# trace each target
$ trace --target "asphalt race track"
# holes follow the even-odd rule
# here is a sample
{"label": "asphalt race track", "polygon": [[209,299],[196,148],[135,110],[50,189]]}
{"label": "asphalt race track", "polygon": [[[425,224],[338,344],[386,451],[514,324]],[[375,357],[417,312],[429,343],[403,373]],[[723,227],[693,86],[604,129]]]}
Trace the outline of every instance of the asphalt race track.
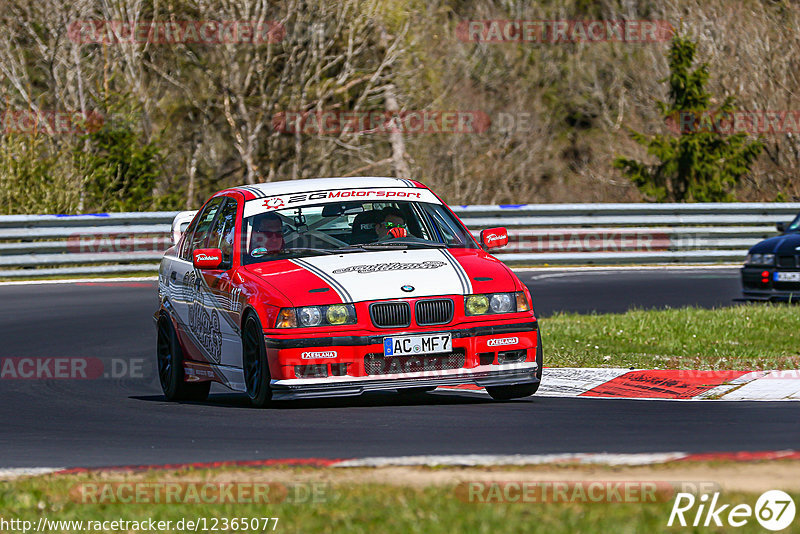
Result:
{"label": "asphalt race track", "polygon": [[[441,392],[404,399],[391,393],[336,400],[298,402],[267,410],[251,409],[244,397],[214,388],[209,402],[177,404],[164,402],[155,374],[154,354],[155,332],[151,317],[156,305],[155,283],[95,284],[0,285],[0,359],[27,357],[85,357],[102,359],[104,372],[116,375],[89,380],[0,379],[0,467],[57,467],[121,465],[301,457],[342,458],[428,454],[529,454],[568,452],[751,451],[796,448],[800,438],[798,403],[689,402],[551,398],[539,397],[500,404],[471,393]],[[709,307],[732,304],[739,291],[737,269],[695,271],[668,271],[526,272],[521,275],[533,292],[538,312],[544,316],[559,310],[615,312],[634,307],[697,305]]]}
{"label": "asphalt race track", "polygon": [[741,296],[741,283],[738,269],[651,269],[640,270],[597,269],[567,272],[535,270],[518,272],[521,279],[531,290],[537,313],[546,316],[558,311],[568,311],[580,313],[621,313],[633,308],[649,309],[654,308],[695,306],[709,308],[733,305],[733,300]]}

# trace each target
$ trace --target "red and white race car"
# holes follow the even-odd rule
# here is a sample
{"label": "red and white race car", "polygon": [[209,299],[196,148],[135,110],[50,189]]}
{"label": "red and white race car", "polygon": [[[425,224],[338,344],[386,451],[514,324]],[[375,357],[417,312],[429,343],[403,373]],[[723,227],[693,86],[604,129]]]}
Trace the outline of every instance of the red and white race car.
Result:
{"label": "red and white race car", "polygon": [[160,265],[157,354],[160,381],[167,399],[206,399],[211,382],[218,382],[236,391],[246,392],[254,405],[263,406],[271,400],[353,395],[375,390],[426,391],[442,385],[482,385],[495,400],[530,396],[538,389],[542,367],[542,352],[529,292],[511,270],[484,250],[506,245],[508,237],[504,227],[482,231],[479,245],[450,209],[420,182],[390,178],[333,178],[268,183],[230,188],[213,195],[180,232],[181,214],[172,226],[178,242],[166,252]]}

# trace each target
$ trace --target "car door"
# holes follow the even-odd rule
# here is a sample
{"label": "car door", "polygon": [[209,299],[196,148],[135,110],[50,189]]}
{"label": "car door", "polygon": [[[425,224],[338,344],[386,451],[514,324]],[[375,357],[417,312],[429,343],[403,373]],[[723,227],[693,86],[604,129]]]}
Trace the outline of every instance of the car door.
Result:
{"label": "car door", "polygon": [[[204,248],[217,215],[224,202],[226,197],[216,197],[207,202],[187,231],[181,246],[179,257],[172,261],[171,283],[174,287],[172,302],[178,325],[178,334],[184,348],[184,358],[188,360],[205,361],[212,363],[220,362],[222,349],[221,336],[218,317],[216,326],[211,315],[207,317],[203,312],[206,293],[203,289],[202,276],[193,266],[192,254],[195,249]],[[193,225],[193,231],[189,232]]]}
{"label": "car door", "polygon": [[206,297],[202,301],[203,317],[208,319],[213,326],[219,325],[222,347],[219,364],[232,367],[241,367],[241,341],[240,328],[243,305],[241,290],[232,278],[233,257],[236,223],[238,218],[239,204],[236,199],[228,197],[220,209],[209,232],[205,247],[222,250],[222,262],[219,269],[197,271]]}

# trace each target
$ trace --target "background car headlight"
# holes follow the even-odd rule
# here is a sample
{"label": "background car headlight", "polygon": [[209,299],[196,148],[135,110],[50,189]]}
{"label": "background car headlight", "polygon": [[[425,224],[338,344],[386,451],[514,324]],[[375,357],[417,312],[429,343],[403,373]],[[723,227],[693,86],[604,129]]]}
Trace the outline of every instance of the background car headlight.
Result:
{"label": "background car headlight", "polygon": [[490,298],[490,308],[493,313],[507,313],[515,310],[515,303],[512,299],[512,295],[507,293],[499,293],[497,294],[493,294]]}
{"label": "background car headlight", "polygon": [[500,313],[510,313],[530,310],[530,306],[524,292],[516,292],[512,293],[501,293],[470,295],[465,298],[465,313],[469,316]]}
{"label": "background car headlight", "polygon": [[775,261],[775,254],[748,254],[746,258],[745,263],[749,265],[773,265]]}
{"label": "background car headlight", "polygon": [[317,326],[321,324],[322,320],[322,315],[319,307],[313,306],[299,308],[297,311],[298,318],[300,326]]}

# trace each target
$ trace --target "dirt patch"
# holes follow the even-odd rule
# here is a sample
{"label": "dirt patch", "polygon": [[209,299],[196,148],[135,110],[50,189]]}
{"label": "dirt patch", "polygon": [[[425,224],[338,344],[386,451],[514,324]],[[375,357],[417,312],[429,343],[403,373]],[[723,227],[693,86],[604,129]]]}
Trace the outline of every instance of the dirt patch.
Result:
{"label": "dirt patch", "polygon": [[468,468],[388,467],[378,468],[261,468],[208,470],[154,471],[136,473],[104,472],[75,475],[76,480],[131,481],[155,481],[168,482],[179,481],[250,482],[294,484],[316,482],[336,484],[374,484],[419,487],[456,485],[463,482],[485,481],[551,482],[555,481],[576,482],[602,481],[607,482],[638,481],[675,483],[710,483],[724,491],[762,492],[771,489],[781,489],[787,491],[800,491],[800,461],[763,461],[759,462],[688,463],[678,462],[649,466],[619,467],[575,465],[563,466],[540,466]]}

